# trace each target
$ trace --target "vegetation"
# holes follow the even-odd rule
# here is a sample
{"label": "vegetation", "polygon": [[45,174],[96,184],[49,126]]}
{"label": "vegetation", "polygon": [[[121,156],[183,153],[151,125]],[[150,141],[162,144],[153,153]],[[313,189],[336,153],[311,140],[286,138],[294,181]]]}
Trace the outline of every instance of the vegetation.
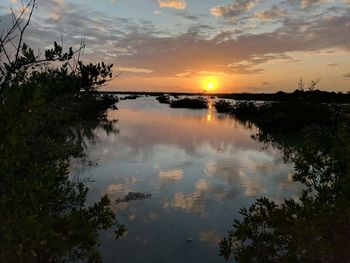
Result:
{"label": "vegetation", "polygon": [[172,100],[170,104],[170,107],[175,108],[182,108],[201,109],[207,109],[208,107],[208,103],[207,99],[202,97],[192,98],[187,97],[185,98],[174,100]]}
{"label": "vegetation", "polygon": [[[78,261],[101,262],[101,257],[97,249],[99,230],[115,227],[116,237],[120,236],[126,229],[116,221],[115,215],[110,208],[110,200],[105,195],[98,202],[88,208],[85,204],[88,189],[81,179],[72,177],[70,173],[70,158],[84,158],[84,138],[94,139],[92,130],[97,127],[102,127],[108,132],[115,132],[114,124],[106,119],[106,110],[114,106],[115,100],[110,94],[100,95],[95,90],[112,77],[111,66],[103,63],[85,65],[73,56],[78,55],[83,46],[76,50],[70,48],[66,53],[56,42],[51,49],[44,50],[44,58],[34,54],[34,50],[22,42],[24,31],[28,24],[36,3],[32,0],[23,8],[23,12],[18,16],[14,15],[14,24],[0,39],[1,74],[0,79],[0,118],[1,122],[0,133],[0,222],[0,262],[65,262]],[[13,57],[9,56],[9,45],[18,47]]]}
{"label": "vegetation", "polygon": [[164,94],[161,95],[156,97],[156,98],[159,102],[160,103],[166,104],[170,104],[171,100],[169,96]]}
{"label": "vegetation", "polygon": [[[199,92],[199,93],[168,92],[166,94],[175,98],[179,96],[205,96],[213,98],[214,97],[216,98],[248,101],[284,101],[301,100],[314,102],[337,103],[350,103],[350,93],[334,92],[322,91],[315,89],[316,86],[319,80],[311,81],[308,87],[308,90],[301,89],[299,88],[294,91],[290,93],[281,91],[274,93],[208,93],[204,94]],[[115,91],[113,92],[102,92],[100,93],[119,94],[126,94],[150,96],[156,96],[154,97],[165,95],[164,92],[125,92]],[[302,82],[303,87],[306,85]]]}
{"label": "vegetation", "polygon": [[233,114],[240,120],[253,122],[256,126],[264,131],[275,132],[296,133],[300,132],[310,125],[317,125],[323,127],[334,128],[338,120],[339,115],[342,115],[344,107],[338,104],[327,104],[301,100],[297,100],[286,102],[267,102],[258,104],[253,102],[245,101],[241,101],[234,104],[221,100],[214,104],[217,111],[223,113]]}
{"label": "vegetation", "polygon": [[233,103],[225,100],[220,100],[216,102],[215,101],[214,106],[215,108],[218,113],[226,113],[228,114],[232,113],[233,109]]}
{"label": "vegetation", "polygon": [[[350,108],[343,106],[333,106],[319,103],[301,102],[293,102],[277,103],[257,105],[250,103],[237,104],[233,113],[242,120],[251,121],[259,128],[259,132],[253,137],[264,143],[271,143],[283,150],[285,160],[295,162],[295,172],[293,179],[304,184],[305,188],[297,200],[285,200],[281,205],[265,198],[259,198],[249,209],[245,208],[241,210],[242,219],[235,219],[227,237],[220,242],[220,254],[228,260],[232,257],[239,262],[347,262],[350,255],[348,250],[350,237],[349,227],[350,217],[350,113]],[[295,140],[286,140],[284,136],[280,136],[281,132],[290,134]]]}
{"label": "vegetation", "polygon": [[140,97],[141,96],[134,94],[136,95],[128,95],[124,97],[121,98],[121,100],[134,100]]}
{"label": "vegetation", "polygon": [[[295,100],[301,100],[313,102],[342,103],[350,103],[350,94],[348,93],[321,91],[315,88],[319,81],[317,80],[310,83],[307,91],[304,91],[304,89],[297,89],[293,92],[289,93],[281,91],[274,93],[247,93],[225,94],[217,94],[218,98],[222,98],[239,100],[260,101],[285,101],[289,102]],[[303,88],[305,83],[301,82],[302,84],[298,83],[298,85],[303,85]]]}

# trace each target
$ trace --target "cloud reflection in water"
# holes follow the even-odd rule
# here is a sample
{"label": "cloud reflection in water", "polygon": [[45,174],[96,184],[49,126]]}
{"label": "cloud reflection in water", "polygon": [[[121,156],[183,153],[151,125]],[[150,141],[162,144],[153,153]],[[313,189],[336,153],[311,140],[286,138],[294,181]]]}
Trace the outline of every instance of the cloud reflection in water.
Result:
{"label": "cloud reflection in water", "polygon": [[[100,130],[95,131],[99,136],[99,142],[94,145],[88,145],[89,159],[100,159],[100,165],[91,172],[97,181],[91,187],[93,193],[101,195],[106,193],[113,199],[120,198],[130,191],[141,192],[152,192],[152,199],[138,200],[113,206],[118,216],[128,227],[129,233],[121,242],[112,247],[112,240],[104,240],[101,248],[111,262],[116,255],[125,256],[130,262],[144,257],[154,261],[162,254],[176,258],[182,258],[184,262],[190,262],[189,254],[194,253],[200,262],[216,262],[217,249],[214,244],[231,224],[232,216],[237,215],[239,208],[251,204],[257,196],[264,195],[277,201],[293,196],[300,189],[297,184],[290,182],[290,176],[293,172],[293,165],[284,163],[280,151],[272,148],[263,149],[262,145],[251,139],[251,134],[256,131],[254,127],[250,129],[230,117],[218,114],[211,109],[198,111],[182,109],[171,109],[166,105],[158,104],[154,98],[140,98],[133,101],[121,101],[118,106],[119,110],[108,114],[110,118],[119,119],[118,125],[119,135],[107,134]],[[193,237],[193,245],[189,250],[183,249],[187,237]],[[139,252],[132,255],[128,252],[131,247]]]}

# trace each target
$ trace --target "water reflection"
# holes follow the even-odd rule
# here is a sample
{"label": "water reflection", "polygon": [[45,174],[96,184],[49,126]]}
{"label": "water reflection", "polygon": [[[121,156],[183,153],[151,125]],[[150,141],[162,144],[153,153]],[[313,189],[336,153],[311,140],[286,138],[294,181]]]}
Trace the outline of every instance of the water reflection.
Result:
{"label": "water reflection", "polygon": [[201,231],[199,234],[199,240],[205,242],[207,242],[215,246],[217,245],[221,238],[219,234],[214,230],[210,229],[204,231]]}
{"label": "water reflection", "polygon": [[206,116],[208,122],[210,122],[212,120],[213,116],[213,110],[214,110],[212,106],[212,102],[210,100],[209,105]]}
{"label": "water reflection", "polygon": [[182,179],[183,177],[183,173],[182,169],[175,169],[173,170],[160,170],[158,175],[160,179],[163,179],[165,181],[177,181]]}
{"label": "water reflection", "polygon": [[106,262],[113,262],[117,256],[119,262],[219,262],[224,260],[218,257],[217,241],[223,236],[241,207],[251,204],[258,196],[263,195],[281,202],[285,197],[292,198],[299,192],[299,185],[289,181],[293,169],[292,165],[284,163],[280,150],[270,147],[264,150],[260,143],[251,139],[251,135],[257,131],[254,127],[248,128],[232,118],[217,114],[214,109],[202,110],[171,109],[152,98],[141,98],[132,101],[122,101],[118,106],[119,110],[109,113],[109,119],[119,119],[118,126],[120,131],[118,135],[108,134],[101,130],[97,130],[99,141],[96,145],[88,145],[90,159],[100,159],[99,167],[92,167],[95,181],[91,186],[90,199],[93,200],[106,192],[111,199],[121,198],[131,191],[152,192],[152,199],[115,204],[113,208],[117,212],[121,222],[128,226],[129,233],[118,244],[114,243],[108,234],[105,234],[101,247]]}

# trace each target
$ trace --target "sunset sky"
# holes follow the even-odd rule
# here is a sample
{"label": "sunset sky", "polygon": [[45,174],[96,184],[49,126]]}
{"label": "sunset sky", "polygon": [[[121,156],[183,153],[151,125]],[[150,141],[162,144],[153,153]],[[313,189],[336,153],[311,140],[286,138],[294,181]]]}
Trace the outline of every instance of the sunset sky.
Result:
{"label": "sunset sky", "polygon": [[[81,38],[85,38],[87,47],[84,52],[84,61],[103,61],[115,64],[114,71],[123,73],[103,89],[126,91],[163,91],[200,92],[207,88],[208,82],[213,82],[213,91],[222,92],[253,92],[294,91],[300,76],[307,82],[321,78],[318,88],[322,90],[350,91],[350,0],[283,0],[279,1],[261,0],[96,0],[38,0],[38,6],[26,35],[26,42],[33,47],[42,49],[50,46],[54,40],[60,41],[62,35],[65,47],[78,45]],[[0,0],[0,30],[9,26],[9,6],[17,7],[21,1],[11,0]]]}

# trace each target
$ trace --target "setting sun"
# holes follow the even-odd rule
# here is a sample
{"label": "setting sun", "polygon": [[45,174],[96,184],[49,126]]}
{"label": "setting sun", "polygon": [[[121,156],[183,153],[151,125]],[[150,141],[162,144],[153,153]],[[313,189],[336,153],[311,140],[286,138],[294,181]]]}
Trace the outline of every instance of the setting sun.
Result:
{"label": "setting sun", "polygon": [[202,81],[202,87],[203,87],[205,91],[214,91],[218,89],[218,79],[215,77],[210,76],[205,78]]}

